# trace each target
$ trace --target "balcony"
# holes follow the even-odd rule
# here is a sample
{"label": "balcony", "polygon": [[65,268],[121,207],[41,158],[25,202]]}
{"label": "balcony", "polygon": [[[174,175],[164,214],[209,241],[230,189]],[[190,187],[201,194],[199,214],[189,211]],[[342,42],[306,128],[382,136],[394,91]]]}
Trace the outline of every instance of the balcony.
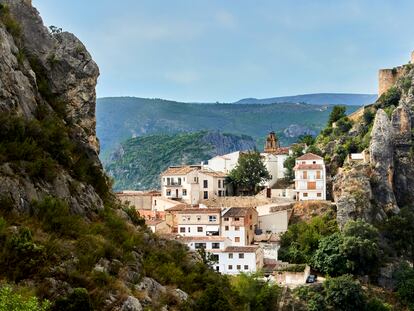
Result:
{"label": "balcony", "polygon": [[182,184],[177,182],[171,182],[169,183],[164,183],[164,186],[167,187],[182,187]]}

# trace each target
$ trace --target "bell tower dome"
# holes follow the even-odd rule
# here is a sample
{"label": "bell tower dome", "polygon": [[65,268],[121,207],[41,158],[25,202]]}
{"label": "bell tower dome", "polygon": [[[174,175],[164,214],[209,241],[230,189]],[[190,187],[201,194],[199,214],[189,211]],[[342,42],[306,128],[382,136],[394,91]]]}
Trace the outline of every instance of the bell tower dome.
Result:
{"label": "bell tower dome", "polygon": [[280,146],[279,145],[278,139],[274,131],[273,131],[269,133],[265,143],[264,150],[265,153],[276,153]]}

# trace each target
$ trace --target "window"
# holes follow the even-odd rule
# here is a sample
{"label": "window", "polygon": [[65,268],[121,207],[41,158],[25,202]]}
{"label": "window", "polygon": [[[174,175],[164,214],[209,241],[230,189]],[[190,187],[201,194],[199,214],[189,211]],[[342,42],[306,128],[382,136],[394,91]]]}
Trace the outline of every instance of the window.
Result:
{"label": "window", "polygon": [[252,224],[251,226],[250,224],[250,230],[254,229],[253,228]]}
{"label": "window", "polygon": [[208,188],[208,180],[203,180],[203,186],[204,188]]}
{"label": "window", "polygon": [[244,253],[239,253],[239,257],[238,255],[239,259],[244,259]]}
{"label": "window", "polygon": [[155,199],[154,201],[154,206],[158,205],[157,204],[157,201]]}
{"label": "window", "polygon": [[212,244],[212,249],[219,249],[220,247],[220,243],[215,243],[217,242],[213,243]]}
{"label": "window", "polygon": [[166,196],[171,196],[171,191],[172,190],[168,189],[166,191]]}
{"label": "window", "polygon": [[190,234],[191,230],[191,227],[188,227],[188,231]]}
{"label": "window", "polygon": [[241,270],[241,265],[237,265],[237,270]]}
{"label": "window", "polygon": [[313,164],[316,164],[316,161],[313,161]]}
{"label": "window", "polygon": [[218,192],[218,196],[221,197],[222,195],[222,191],[220,189]]}
{"label": "window", "polygon": [[235,237],[235,242],[240,242],[240,237]]}
{"label": "window", "polygon": [[321,197],[321,193],[317,193],[317,197]]}
{"label": "window", "polygon": [[185,196],[187,195],[187,190],[185,189],[182,190],[182,195]]}
{"label": "window", "polygon": [[308,197],[308,193],[303,193],[303,197]]}
{"label": "window", "polygon": [[197,221],[201,221],[201,216],[199,214],[197,217],[196,215]]}
{"label": "window", "polygon": [[218,180],[218,188],[221,188],[221,180]]}
{"label": "window", "polygon": [[307,171],[304,171],[303,174],[303,179],[307,179]]}
{"label": "window", "polygon": [[208,199],[208,191],[204,191],[203,196],[204,199]]}
{"label": "window", "polygon": [[306,161],[302,161],[302,164],[306,164]]}
{"label": "window", "polygon": [[171,179],[169,178],[167,178],[167,185],[170,185],[171,183]]}
{"label": "window", "polygon": [[185,233],[185,227],[180,227],[180,233]]}
{"label": "window", "polygon": [[249,218],[252,219],[252,214],[250,214]]}
{"label": "window", "polygon": [[181,185],[181,178],[178,178],[178,185]]}
{"label": "window", "polygon": [[187,217],[186,216],[182,216],[182,221],[186,221]]}
{"label": "window", "polygon": [[235,231],[239,231],[240,229],[240,227],[239,226],[235,226],[234,230],[235,228]]}
{"label": "window", "polygon": [[194,182],[198,183],[198,177],[194,177]]}
{"label": "window", "polygon": [[248,265],[244,265],[244,270],[248,270]]}
{"label": "window", "polygon": [[233,268],[233,266],[232,265],[228,265],[228,270],[232,270]]}
{"label": "window", "polygon": [[[219,261],[219,256],[216,254],[211,254],[211,261],[215,262],[213,263],[218,263]],[[217,269],[218,271],[218,267],[216,267]]]}
{"label": "window", "polygon": [[234,221],[239,221],[239,217],[234,217]]}
{"label": "window", "polygon": [[321,179],[321,171],[317,171],[316,173],[316,177],[317,179]]}
{"label": "window", "polygon": [[311,190],[315,190],[316,188],[316,182],[308,182],[307,185],[307,189]]}
{"label": "window", "polygon": [[224,221],[229,221],[229,219],[230,218],[226,217],[225,216]]}
{"label": "window", "polygon": [[209,222],[216,222],[217,218],[217,216],[213,215],[209,215]]}
{"label": "window", "polygon": [[228,256],[229,259],[233,259],[233,253],[229,253]]}
{"label": "window", "polygon": [[197,232],[203,232],[203,227],[197,227]]}
{"label": "window", "polygon": [[199,249],[204,248],[205,250],[206,246],[206,243],[195,243],[195,249]]}
{"label": "window", "polygon": [[226,225],[225,227],[225,231],[229,231],[229,226]]}

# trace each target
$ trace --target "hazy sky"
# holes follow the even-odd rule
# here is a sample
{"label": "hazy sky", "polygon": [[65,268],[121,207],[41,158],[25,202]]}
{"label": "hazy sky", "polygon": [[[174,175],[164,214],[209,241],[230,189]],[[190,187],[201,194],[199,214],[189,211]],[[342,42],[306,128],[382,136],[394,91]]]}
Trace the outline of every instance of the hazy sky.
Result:
{"label": "hazy sky", "polygon": [[382,67],[391,67],[408,61],[410,52],[414,47],[414,0],[369,1],[299,0],[292,1],[272,0],[51,0],[33,0],[47,25],[54,25],[76,34],[87,47],[100,67],[101,74],[97,88],[98,96],[126,96],[155,97],[186,101],[213,101],[228,102],[247,97],[259,98],[307,93],[328,92],[377,93],[377,70]]}

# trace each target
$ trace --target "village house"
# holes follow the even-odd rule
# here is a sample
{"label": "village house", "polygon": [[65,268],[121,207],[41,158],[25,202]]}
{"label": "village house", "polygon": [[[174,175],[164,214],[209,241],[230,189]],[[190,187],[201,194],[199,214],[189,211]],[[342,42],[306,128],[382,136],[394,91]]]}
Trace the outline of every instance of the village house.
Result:
{"label": "village house", "polygon": [[171,166],[161,174],[161,192],[163,197],[174,200],[178,200],[188,204],[195,205],[199,204],[200,201],[215,197],[227,196],[226,185],[226,173],[212,170],[208,168],[204,168],[200,165],[190,165],[188,166]]}
{"label": "village house", "polygon": [[170,233],[170,230],[165,220],[163,219],[146,219],[145,222],[146,224],[150,229],[153,233],[164,234]]}
{"label": "village house", "polygon": [[221,225],[221,235],[229,238],[232,242],[232,246],[241,246],[250,245],[253,241],[254,233],[257,228],[258,220],[258,215],[257,211],[253,208],[231,207],[232,208],[227,208],[222,211],[221,216],[222,220]]}
{"label": "village house", "polygon": [[324,162],[323,158],[319,156],[312,153],[307,153],[296,159],[296,164],[294,168],[295,174],[295,187],[296,199],[300,201],[305,200],[326,200],[326,171]]}
{"label": "village house", "polygon": [[214,157],[212,159],[208,160],[208,164],[205,166],[208,168],[215,171],[220,171],[226,173],[228,173],[235,168],[238,162],[239,157],[242,152],[240,151],[236,151],[231,153]]}
{"label": "village house", "polygon": [[230,246],[226,248],[223,252],[219,254],[219,265],[218,271],[224,274],[237,274],[241,272],[250,273],[256,272],[260,270],[263,266],[263,262],[264,258],[262,248],[256,245],[250,246]]}
{"label": "village house", "polygon": [[190,209],[184,209],[177,212],[177,219],[178,233],[183,236],[220,236],[221,209],[215,208],[212,209],[208,208],[192,208]]}

